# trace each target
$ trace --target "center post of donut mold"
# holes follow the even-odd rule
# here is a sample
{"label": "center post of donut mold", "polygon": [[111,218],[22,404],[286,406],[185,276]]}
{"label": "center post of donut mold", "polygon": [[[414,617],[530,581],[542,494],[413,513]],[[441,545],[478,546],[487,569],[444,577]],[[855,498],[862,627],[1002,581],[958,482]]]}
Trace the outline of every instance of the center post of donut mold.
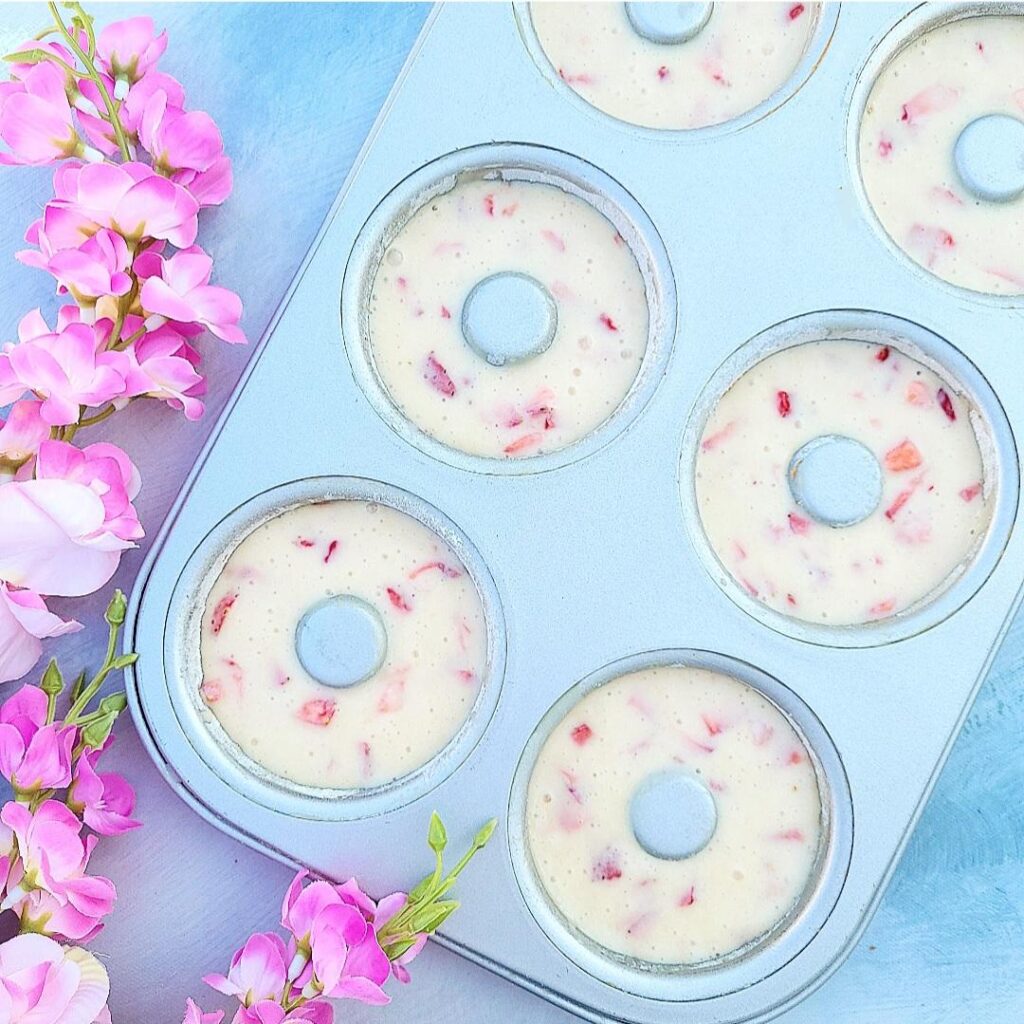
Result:
{"label": "center post of donut mold", "polygon": [[714,834],[717,824],[717,807],[711,791],[698,777],[683,770],[669,770],[649,775],[634,792],[629,807],[631,828],[638,843],[649,854],[662,860],[681,860],[693,856],[705,847]]}
{"label": "center post of donut mold", "polygon": [[801,446],[792,457],[787,474],[792,497],[816,522],[837,528],[851,526],[864,520],[874,512],[881,501],[883,486],[881,466],[873,453],[860,442],[842,435],[821,435]]}
{"label": "center post of donut mold", "polygon": [[383,663],[387,650],[387,633],[381,616],[373,606],[353,595],[334,595],[314,604],[300,619],[295,634],[296,653],[304,669],[317,681],[327,686],[345,688],[357,685],[374,675]]}
{"label": "center post of donut mold", "polygon": [[710,19],[714,4],[710,2],[626,2],[624,6],[630,24],[636,33],[645,39],[656,44],[671,45],[685,43],[700,33]]}
{"label": "center post of donut mold", "polygon": [[524,273],[504,271],[483,278],[472,288],[463,306],[461,324],[465,341],[473,351],[491,365],[498,367],[531,359],[545,352],[551,345],[556,332],[558,319],[556,304],[548,289],[533,277]]}
{"label": "center post of donut mold", "polygon": [[963,185],[972,196],[982,201],[997,203],[1011,202],[1024,195],[1024,121],[1009,114],[988,114],[973,119],[961,131],[954,145],[953,160],[958,175]]}

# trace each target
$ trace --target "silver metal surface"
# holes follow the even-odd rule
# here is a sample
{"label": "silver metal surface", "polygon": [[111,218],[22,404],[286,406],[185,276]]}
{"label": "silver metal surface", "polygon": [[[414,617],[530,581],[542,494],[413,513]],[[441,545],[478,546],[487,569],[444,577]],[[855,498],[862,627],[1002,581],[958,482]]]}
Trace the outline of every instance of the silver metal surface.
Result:
{"label": "silver metal surface", "polygon": [[659,859],[681,860],[691,857],[705,847],[714,834],[717,824],[717,808],[711,789],[697,776],[681,769],[657,772],[644,779],[630,800],[630,826],[636,840],[645,851]]}
{"label": "silver metal surface", "polygon": [[557,308],[548,289],[530,275],[506,271],[490,275],[477,283],[468,294],[461,314],[461,328],[467,344],[484,360],[494,366],[522,362],[541,354],[550,347],[557,328]]}
{"label": "silver metal surface", "polygon": [[299,661],[308,674],[325,685],[341,688],[351,687],[366,680],[381,667],[387,652],[387,632],[379,612],[365,601],[351,594],[338,594],[319,601],[301,617],[295,632],[295,648]]}
{"label": "silver metal surface", "polygon": [[[850,950],[877,903],[1021,594],[1024,539],[1015,529],[1019,467],[1012,428],[1024,424],[1020,304],[947,287],[903,258],[879,230],[863,198],[850,142],[867,72],[924,19],[947,16],[942,6],[908,16],[903,5],[827,5],[819,14],[814,44],[788,88],[748,119],[689,133],[633,129],[595,111],[559,83],[531,41],[527,8],[472,4],[444,6],[432,18],[254,363],[155,543],[132,599],[128,642],[144,654],[130,680],[131,709],[150,752],[180,794],[219,827],[271,855],[335,876],[357,874],[373,890],[387,886],[386,851],[420,844],[423,819],[436,806],[454,833],[466,834],[507,802],[506,849],[460,881],[463,906],[444,929],[447,945],[590,1020],[661,1024],[710,1024],[771,1018],[820,984]],[[562,921],[535,882],[522,839],[522,780],[559,700],[637,658],[637,651],[722,665],[761,688],[794,722],[816,757],[829,821],[816,880],[805,903],[768,938],[736,956],[686,972],[651,972],[594,948]],[[762,614],[732,590],[706,548],[688,487],[692,434],[712,399],[762,353],[823,334],[896,344],[950,381],[974,406],[995,505],[994,522],[963,572],[923,607],[859,632],[820,634]],[[489,680],[466,728],[425,771],[369,793],[318,792],[286,785],[238,757],[198,706],[193,615],[223,558],[244,531],[289,503],[353,493],[416,513],[457,548],[484,599],[492,644]],[[581,193],[611,219],[638,257],[655,314],[644,367],[634,391],[598,432],[561,452],[512,464],[461,456],[411,427],[381,388],[365,348],[365,293],[388,232],[432,193],[452,187],[459,174],[532,176]],[[252,446],[274,410],[273,442]]]}
{"label": "silver metal surface", "polygon": [[714,4],[710,2],[628,2],[624,5],[630,24],[637,34],[654,43],[667,45],[680,44],[693,39],[704,27],[710,18]]}
{"label": "silver metal surface", "polygon": [[963,128],[954,146],[954,163],[961,182],[972,195],[981,200],[991,202],[1009,202],[1024,194],[1024,121],[1007,114],[990,114],[974,119]]}

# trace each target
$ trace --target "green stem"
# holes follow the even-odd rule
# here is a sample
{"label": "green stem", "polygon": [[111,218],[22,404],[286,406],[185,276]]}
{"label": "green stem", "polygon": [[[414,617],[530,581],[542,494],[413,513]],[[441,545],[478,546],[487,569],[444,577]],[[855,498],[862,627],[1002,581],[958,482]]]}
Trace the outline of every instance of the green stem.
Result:
{"label": "green stem", "polygon": [[84,710],[100,688],[112,669],[118,632],[118,627],[110,624],[106,655],[103,664],[100,669],[75,700],[64,719],[66,725],[76,724],[77,716]]}
{"label": "green stem", "polygon": [[[131,161],[131,151],[114,102],[93,60],[92,56],[84,51],[73,34],[65,26],[56,4],[51,1],[48,5],[55,22],[56,27],[86,70],[87,76],[94,82],[107,110],[107,119],[113,128],[118,146],[124,161]],[[90,31],[86,28],[87,37]]]}
{"label": "green stem", "polygon": [[112,415],[116,410],[114,405],[110,404],[100,412],[88,417],[81,418],[76,426],[78,428],[92,426],[104,421]]}

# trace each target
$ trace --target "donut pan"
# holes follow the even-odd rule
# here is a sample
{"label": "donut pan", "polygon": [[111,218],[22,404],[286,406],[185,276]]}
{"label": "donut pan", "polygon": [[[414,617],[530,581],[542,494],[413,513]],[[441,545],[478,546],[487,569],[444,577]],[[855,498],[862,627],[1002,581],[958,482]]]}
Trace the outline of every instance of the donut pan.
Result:
{"label": "donut pan", "polygon": [[[336,877],[358,875],[372,892],[415,881],[428,813],[437,808],[458,844],[494,815],[503,829],[460,884],[463,905],[439,938],[445,945],[587,1019],[641,1024],[722,1024],[775,1017],[822,982],[852,949],[878,902],[1022,594],[1024,542],[1015,528],[1020,468],[1013,436],[1024,426],[1024,299],[967,292],[926,273],[892,246],[867,205],[857,167],[857,123],[873,77],[896,49],[934,22],[981,13],[1024,13],[1022,7],[877,4],[823,5],[804,61],[781,92],[735,122],[689,132],[634,128],[590,108],[561,82],[537,45],[527,5],[455,4],[435,8],[329,216],[149,553],[131,600],[126,642],[142,655],[127,679],[132,712],[150,753],[175,791],[217,827],[271,856]],[[810,750],[822,798],[823,837],[806,894],[770,934],[727,957],[686,968],[657,966],[604,952],[564,921],[535,877],[524,833],[525,788],[539,747],[576,695],[633,668],[667,663],[718,668],[756,687],[790,719]],[[971,407],[992,499],[992,520],[967,561],[939,591],[889,619],[850,628],[803,624],[761,607],[732,582],[703,536],[693,493],[694,450],[715,397],[763,354],[819,337],[877,341],[927,364]],[[333,497],[382,502],[422,520],[456,551],[479,591],[487,622],[488,658],[479,696],[463,727],[434,760],[403,778],[371,790],[330,790],[284,782],[239,754],[199,698],[198,619],[231,547],[278,510]],[[636,258],[648,300],[650,335],[634,386],[603,424],[571,445],[531,458],[500,461],[453,451],[408,421],[384,391],[367,344],[369,294],[387,244],[418,207],[463,181],[480,178],[550,182],[598,207]]]}

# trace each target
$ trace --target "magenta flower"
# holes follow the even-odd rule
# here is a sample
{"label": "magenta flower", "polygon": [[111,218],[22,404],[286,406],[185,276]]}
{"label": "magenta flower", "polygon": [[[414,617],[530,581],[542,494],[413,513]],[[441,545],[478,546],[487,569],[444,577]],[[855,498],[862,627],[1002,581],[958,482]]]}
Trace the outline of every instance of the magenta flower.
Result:
{"label": "magenta flower", "polygon": [[43,789],[66,787],[71,780],[72,752],[76,737],[76,729],[55,724],[47,724],[47,696],[39,687],[27,684],[0,706],[0,775],[7,779],[17,793],[36,793]]}
{"label": "magenta flower", "polygon": [[203,111],[186,112],[180,107],[171,104],[165,91],[157,90],[151,95],[146,103],[138,130],[139,141],[153,159],[153,164],[160,172],[169,174],[179,170],[201,172],[209,170],[223,154],[223,144],[220,132],[212,118]]}
{"label": "magenta flower", "polygon": [[71,66],[75,67],[75,59],[71,52],[61,44],[47,40],[29,39],[18,45],[11,53],[11,61],[8,66],[12,78],[22,80],[35,68],[39,66],[38,62],[19,62],[15,59],[18,54],[23,52],[41,50]]}
{"label": "magenta flower", "polygon": [[15,835],[20,860],[15,864],[8,882],[8,891],[0,909],[13,909],[31,891],[40,890],[52,897],[61,905],[69,904],[79,913],[97,922],[112,909],[117,894],[110,879],[84,874],[97,840],[93,836],[83,842],[80,836],[81,822],[64,804],[55,800],[45,800],[34,813],[21,803],[9,802],[0,811],[0,819]]}
{"label": "magenta flower", "polygon": [[28,70],[20,80],[3,84],[0,94],[0,137],[11,152],[0,152],[0,164],[44,165],[65,157],[88,155],[73,123],[72,110],[66,94],[64,73],[55,64],[43,62]]}
{"label": "magenta flower", "polygon": [[128,360],[122,352],[106,351],[111,325],[107,320],[91,325],[80,323],[68,324],[57,333],[35,333],[41,328],[46,329],[38,310],[25,316],[19,326],[20,343],[6,346],[0,353],[0,402],[20,397],[28,390],[43,399],[39,412],[43,420],[50,425],[64,425],[77,422],[80,415],[79,406],[101,406],[125,393]]}
{"label": "magenta flower", "polygon": [[158,91],[163,93],[169,106],[181,109],[185,107],[185,93],[182,84],[171,76],[159,71],[151,70],[131,86],[120,110],[121,121],[126,131],[137,139],[141,126],[144,112],[148,102]]}
{"label": "magenta flower", "polygon": [[194,242],[198,228],[197,215],[199,204],[186,189],[162,176],[145,164],[133,161],[118,165],[103,163],[84,165],[72,162],[62,165],[54,175],[55,199],[48,204],[44,216],[44,228],[55,247],[63,248],[78,245],[83,237],[94,233],[103,227],[111,228],[133,244],[145,237],[165,240],[183,249]]}
{"label": "magenta flower", "polygon": [[[0,579],[0,683],[20,678],[33,667],[41,655],[41,639],[61,636],[81,629],[81,624],[73,620],[64,620],[48,610],[42,597],[30,590],[16,590]],[[4,728],[0,724],[0,734]]]}
{"label": "magenta flower", "polygon": [[236,996],[242,1005],[248,1007],[265,1000],[281,1001],[287,982],[284,962],[288,952],[280,936],[270,932],[259,932],[249,937],[248,941],[231,959],[231,964],[226,977],[222,974],[208,974],[203,979],[210,987],[227,996]]}
{"label": "magenta flower", "polygon": [[180,170],[172,175],[172,180],[186,188],[199,204],[203,207],[221,204],[231,193],[233,186],[232,164],[228,156],[220,156],[206,171]]}
{"label": "magenta flower", "polygon": [[[10,908],[19,919],[22,931],[30,931],[48,936],[62,942],[88,942],[103,930],[101,919],[80,911],[63,897],[59,898],[42,889],[33,889],[24,894]],[[11,883],[15,883],[21,878],[19,865],[15,865]]]}
{"label": "magenta flower", "polygon": [[45,229],[40,222],[30,230],[40,249],[19,251],[15,257],[22,263],[47,271],[57,280],[59,293],[70,292],[78,303],[92,306],[100,297],[108,295],[123,296],[131,289],[132,280],[127,272],[131,261],[127,244],[119,234],[105,228],[90,236],[77,247],[54,248],[45,233]]}
{"label": "magenta flower", "polygon": [[0,535],[0,578],[43,594],[78,596],[93,592],[109,580],[117,566],[121,553],[144,535],[132,502],[139,485],[138,473],[123,451],[111,444],[98,443],[79,450],[64,442],[46,441],[39,447],[33,480],[10,482],[0,487],[0,520],[6,524]]}
{"label": "magenta flower", "polygon": [[[144,395],[164,401],[171,407],[182,411],[188,420],[197,420],[203,415],[204,405],[200,398],[206,391],[205,379],[195,370],[200,360],[199,353],[177,329],[168,324],[148,332],[124,351],[130,363],[126,383],[126,396]],[[131,323],[139,318],[129,317],[126,321],[126,332],[135,333]]]}
{"label": "magenta flower", "polygon": [[5,462],[15,465],[22,463],[33,455],[41,442],[50,437],[50,426],[43,419],[40,412],[41,403],[34,399],[25,399],[15,403],[10,409],[6,420],[0,417],[0,471]]}
{"label": "magenta flower", "polygon": [[107,25],[100,33],[97,42],[97,54],[104,69],[116,80],[115,94],[118,99],[123,99],[127,93],[127,86],[138,81],[154,66],[163,54],[167,45],[166,31],[155,35],[153,20],[148,17],[135,17]]}
{"label": "magenta flower", "polygon": [[334,1020],[333,1006],[324,999],[316,999],[290,1011],[285,1011],[279,1003],[267,1000],[261,1001],[250,1007],[240,1007],[232,1020],[232,1024],[306,1024],[333,1024]]}
{"label": "magenta flower", "polygon": [[42,935],[23,934],[0,944],[0,1019],[9,1024],[99,1024],[110,1017],[104,1012],[110,987],[105,969],[91,953],[76,947],[67,948]]}
{"label": "magenta flower", "polygon": [[78,760],[67,798],[69,808],[84,819],[86,825],[99,835],[116,836],[141,826],[141,822],[131,818],[135,803],[135,792],[126,779],[115,773],[97,774],[96,763],[110,743],[109,739],[101,749],[86,750]]}
{"label": "magenta flower", "polygon": [[381,987],[391,973],[389,960],[378,944],[375,932],[358,910],[346,903],[324,908],[316,917],[310,939],[314,987],[330,998],[351,998],[374,1005],[384,1005],[391,999]]}
{"label": "magenta flower", "polygon": [[228,289],[209,285],[213,261],[201,248],[195,246],[180,252],[168,259],[159,256],[160,274],[147,277],[141,291],[141,303],[148,314],[162,316],[181,323],[198,323],[229,343],[245,343],[246,337],[238,325],[243,310],[239,297]]}
{"label": "magenta flower", "polygon": [[185,1014],[181,1024],[220,1024],[224,1016],[223,1011],[203,1012],[191,998],[187,999]]}

